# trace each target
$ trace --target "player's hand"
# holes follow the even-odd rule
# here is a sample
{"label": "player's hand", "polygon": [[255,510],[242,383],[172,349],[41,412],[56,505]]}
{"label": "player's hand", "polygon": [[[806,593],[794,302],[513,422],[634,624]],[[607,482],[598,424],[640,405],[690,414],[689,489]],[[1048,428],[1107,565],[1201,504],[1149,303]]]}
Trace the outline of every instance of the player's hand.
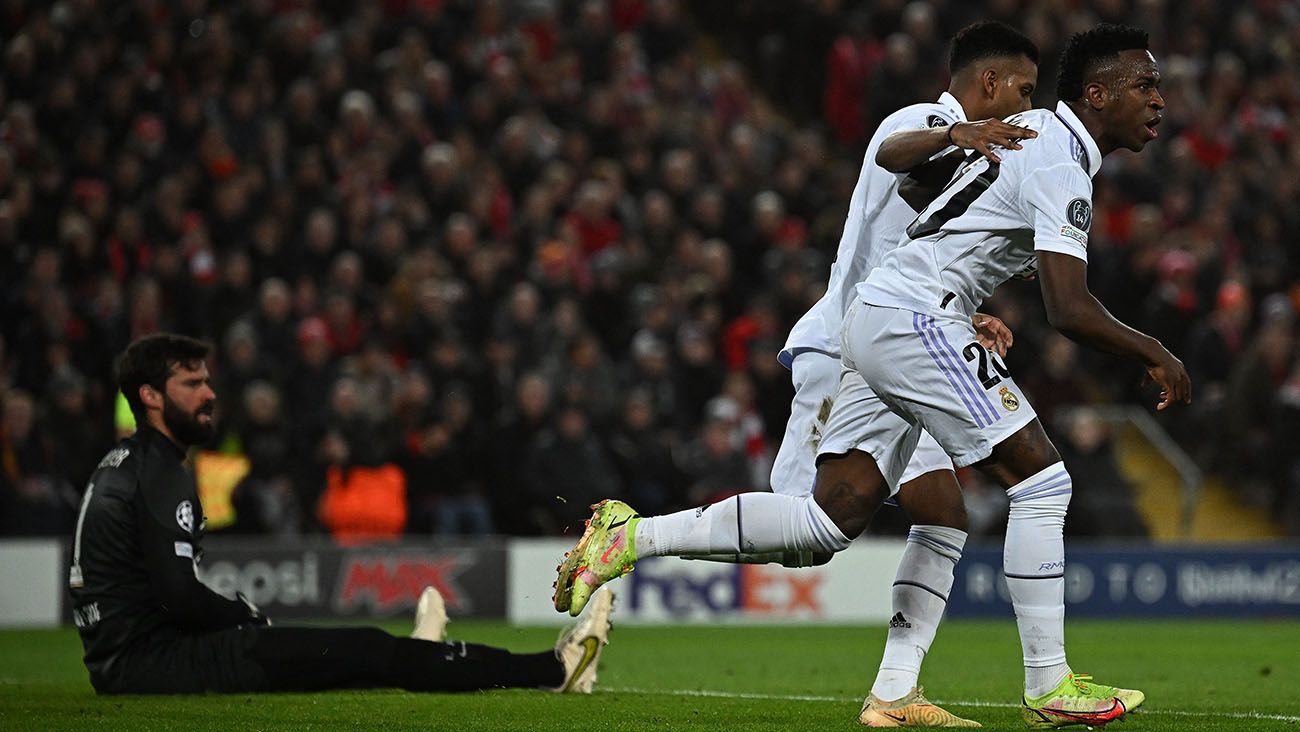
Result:
{"label": "player's hand", "polygon": [[246,624],[258,626],[271,626],[271,620],[268,616],[264,615],[256,605],[241,592],[236,592],[236,599],[241,602],[246,606],[248,613],[248,619]]}
{"label": "player's hand", "polygon": [[963,149],[975,150],[994,163],[1001,163],[1001,158],[990,149],[995,146],[1012,150],[1021,150],[1019,140],[1036,138],[1039,134],[1034,129],[1009,124],[997,119],[989,119],[976,122],[957,122],[951,126],[949,136],[954,145]]}
{"label": "player's hand", "polygon": [[1190,403],[1192,392],[1190,379],[1182,362],[1168,351],[1164,351],[1163,356],[1156,364],[1147,366],[1144,382],[1148,381],[1156,383],[1160,388],[1159,400],[1156,407],[1159,412],[1176,402]]}
{"label": "player's hand", "polygon": [[999,356],[1004,358],[1013,344],[1013,334],[1009,327],[997,317],[977,312],[972,318],[972,324],[976,332],[977,342],[986,349],[993,351]]}

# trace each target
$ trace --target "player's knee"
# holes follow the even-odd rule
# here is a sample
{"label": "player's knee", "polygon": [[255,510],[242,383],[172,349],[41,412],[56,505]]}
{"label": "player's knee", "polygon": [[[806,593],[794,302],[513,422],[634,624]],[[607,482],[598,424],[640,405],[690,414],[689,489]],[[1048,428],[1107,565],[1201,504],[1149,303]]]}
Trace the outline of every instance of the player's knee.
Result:
{"label": "player's knee", "polygon": [[959,494],[955,499],[937,503],[918,506],[914,503],[903,508],[914,525],[929,525],[946,527],[964,532],[968,531],[969,521],[964,502]]}
{"label": "player's knee", "polygon": [[864,531],[887,494],[884,479],[870,456],[857,450],[844,455],[826,456],[818,462],[816,485],[814,495],[816,502],[844,536],[850,541]]}
{"label": "player's knee", "polygon": [[967,535],[966,531],[952,527],[937,525],[926,525],[916,524],[911,527],[908,536],[908,542],[920,544],[956,563],[960,561]]}
{"label": "player's knee", "polygon": [[956,502],[944,506],[942,511],[938,512],[936,519],[930,522],[935,525],[949,528],[964,532],[968,531],[969,521],[964,502],[959,498]]}
{"label": "player's knee", "polygon": [[826,513],[813,496],[804,496],[798,499],[804,513],[793,512],[791,516],[801,516],[789,530],[789,534],[794,537],[794,543],[802,550],[811,551],[815,560],[821,557],[827,557],[823,562],[814,561],[814,565],[829,562],[829,556],[848,547],[855,535],[846,535],[837,523]]}
{"label": "player's knee", "polygon": [[1072,496],[1072,479],[1062,462],[1057,462],[1046,469],[1011,487],[1007,492],[1011,502],[1011,513],[1021,515],[1035,514],[1064,517]]}
{"label": "player's knee", "polygon": [[960,486],[951,470],[929,472],[903,484],[895,497],[899,505],[915,525],[930,525],[946,527],[964,532],[968,530],[968,518]]}
{"label": "player's knee", "polygon": [[1007,439],[995,446],[990,457],[975,464],[987,474],[1009,490],[1026,480],[1026,476],[1033,476],[1061,462],[1059,453],[1046,434],[1039,420],[1035,419]]}

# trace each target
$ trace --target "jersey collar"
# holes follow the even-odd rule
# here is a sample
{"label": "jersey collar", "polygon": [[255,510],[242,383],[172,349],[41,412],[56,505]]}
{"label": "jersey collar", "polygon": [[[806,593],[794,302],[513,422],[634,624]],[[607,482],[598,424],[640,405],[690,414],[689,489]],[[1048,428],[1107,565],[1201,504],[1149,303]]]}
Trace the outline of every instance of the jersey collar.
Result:
{"label": "jersey collar", "polygon": [[960,102],[952,95],[946,91],[940,95],[937,103],[946,107],[956,116],[959,122],[967,122],[968,119]]}
{"label": "jersey collar", "polygon": [[1095,177],[1102,164],[1102,156],[1096,143],[1082,122],[1072,110],[1064,101],[1059,101],[1056,110],[1056,115],[1073,135],[1071,147],[1090,177]]}
{"label": "jersey collar", "polygon": [[164,434],[148,424],[140,423],[137,428],[137,433],[142,440],[146,440],[164,445],[168,453],[176,457],[178,461],[183,462],[187,455],[187,451],[174,443]]}

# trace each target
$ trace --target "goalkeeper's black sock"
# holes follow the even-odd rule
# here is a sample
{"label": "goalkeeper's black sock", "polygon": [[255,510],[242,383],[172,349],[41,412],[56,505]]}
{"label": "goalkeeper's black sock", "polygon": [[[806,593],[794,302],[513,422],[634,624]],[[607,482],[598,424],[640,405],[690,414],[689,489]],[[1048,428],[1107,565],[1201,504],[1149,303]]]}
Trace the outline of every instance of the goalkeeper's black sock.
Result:
{"label": "goalkeeper's black sock", "polygon": [[564,667],[552,651],[530,654],[515,654],[493,647],[454,641],[444,643],[397,637],[387,675],[392,685],[413,691],[463,691],[493,688],[522,688],[557,687],[564,683]]}

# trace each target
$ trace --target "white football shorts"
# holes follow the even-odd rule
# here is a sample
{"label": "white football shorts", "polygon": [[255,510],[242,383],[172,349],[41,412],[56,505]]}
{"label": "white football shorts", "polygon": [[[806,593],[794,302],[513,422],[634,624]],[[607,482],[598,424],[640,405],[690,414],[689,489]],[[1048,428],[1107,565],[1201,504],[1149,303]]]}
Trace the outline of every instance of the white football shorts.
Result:
{"label": "white football shorts", "polygon": [[905,474],[924,432],[932,436],[959,468],[989,457],[993,448],[1037,417],[1000,358],[977,343],[973,326],[963,319],[940,319],[897,308],[876,306],[854,301],[846,315],[843,342],[844,373],[821,443],[820,454],[841,453],[854,447],[871,453],[891,486]]}
{"label": "white football shorts", "polygon": [[[853,449],[871,450],[864,446],[840,443],[840,449],[829,450],[824,448],[828,427],[827,423],[839,390],[842,367],[839,358],[817,351],[805,351],[794,358],[791,371],[795,392],[785,433],[772,467],[771,486],[775,493],[794,496],[810,495],[815,485],[816,457],[819,453],[843,453]],[[897,492],[897,486],[931,471],[953,469],[952,461],[933,438],[922,432],[914,452],[897,479],[890,482],[891,495]]]}

